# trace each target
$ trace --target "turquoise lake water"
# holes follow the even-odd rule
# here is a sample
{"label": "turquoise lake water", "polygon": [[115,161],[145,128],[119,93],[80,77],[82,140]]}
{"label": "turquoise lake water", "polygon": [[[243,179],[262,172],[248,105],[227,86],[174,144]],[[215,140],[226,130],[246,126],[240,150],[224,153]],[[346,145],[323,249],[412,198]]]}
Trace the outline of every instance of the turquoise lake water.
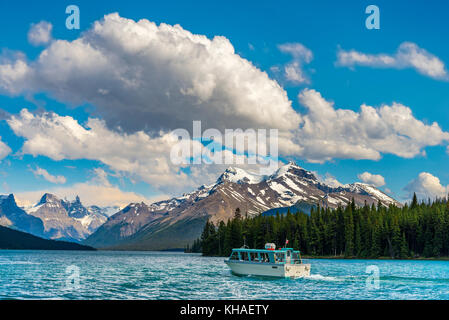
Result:
{"label": "turquoise lake water", "polygon": [[[298,279],[265,279],[254,277],[239,277],[232,274],[221,258],[211,258],[193,254],[158,252],[114,252],[100,251],[96,252],[50,251],[13,251],[1,250],[0,255],[0,299],[449,299],[449,262],[443,261],[344,260],[311,259],[304,261],[312,264],[310,277]],[[372,281],[377,271],[379,282]]]}

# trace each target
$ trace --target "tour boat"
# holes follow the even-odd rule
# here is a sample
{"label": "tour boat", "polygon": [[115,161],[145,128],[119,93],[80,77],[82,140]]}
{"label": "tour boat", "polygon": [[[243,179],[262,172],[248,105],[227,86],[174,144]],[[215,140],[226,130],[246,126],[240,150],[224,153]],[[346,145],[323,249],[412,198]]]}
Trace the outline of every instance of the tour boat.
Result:
{"label": "tour boat", "polygon": [[233,249],[229,258],[224,261],[231,269],[234,274],[239,275],[251,275],[271,277],[283,277],[296,278],[310,275],[310,264],[303,264],[301,258],[300,251],[296,251],[291,248],[283,248],[276,250],[276,246],[271,243],[267,243],[264,249],[253,249],[243,248]]}

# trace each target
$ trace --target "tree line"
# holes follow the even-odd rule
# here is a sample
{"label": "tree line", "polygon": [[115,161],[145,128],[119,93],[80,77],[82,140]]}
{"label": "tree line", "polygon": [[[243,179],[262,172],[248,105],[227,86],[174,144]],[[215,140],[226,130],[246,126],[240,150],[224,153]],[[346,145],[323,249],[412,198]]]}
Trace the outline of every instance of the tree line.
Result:
{"label": "tree line", "polygon": [[403,259],[408,258],[449,256],[449,203],[447,199],[438,199],[431,201],[419,203],[415,194],[412,202],[401,207],[392,205],[385,207],[380,202],[376,205],[357,207],[353,200],[345,207],[340,207],[333,209],[318,207],[312,209],[310,214],[299,212],[293,213],[289,211],[283,215],[277,213],[273,216],[259,215],[253,218],[243,219],[239,208],[237,208],[233,218],[226,222],[220,222],[217,226],[208,221],[203,230],[201,237],[194,242],[192,246],[187,247],[185,251],[194,252],[201,252],[206,256],[229,256],[233,248],[239,248],[246,245],[252,248],[264,248],[265,243],[271,242],[279,246],[289,239],[289,246],[301,251],[303,255],[318,256],[338,256],[350,258],[373,258],[386,257]]}

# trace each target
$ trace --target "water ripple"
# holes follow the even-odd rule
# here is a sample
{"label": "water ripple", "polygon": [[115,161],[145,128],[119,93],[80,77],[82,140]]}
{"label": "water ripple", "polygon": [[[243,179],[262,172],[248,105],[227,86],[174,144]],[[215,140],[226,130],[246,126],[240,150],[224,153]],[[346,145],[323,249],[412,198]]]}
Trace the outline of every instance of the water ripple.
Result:
{"label": "water ripple", "polygon": [[[449,263],[440,261],[345,260],[309,260],[312,266],[311,276],[300,279],[266,279],[258,277],[240,277],[232,275],[222,258],[208,258],[193,254],[150,252],[110,252],[106,251],[88,252],[33,251],[0,251],[0,299],[449,299]],[[379,268],[379,288],[367,287],[367,266],[373,265]],[[75,266],[79,268],[79,286],[73,287],[66,271],[67,266]]]}

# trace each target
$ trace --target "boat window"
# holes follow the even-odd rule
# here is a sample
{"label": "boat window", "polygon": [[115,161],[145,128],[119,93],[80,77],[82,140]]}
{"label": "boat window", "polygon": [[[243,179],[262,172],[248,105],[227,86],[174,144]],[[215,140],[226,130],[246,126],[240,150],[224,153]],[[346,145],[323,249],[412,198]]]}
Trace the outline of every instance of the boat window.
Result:
{"label": "boat window", "polygon": [[248,261],[248,253],[246,252],[241,252],[241,259],[245,261]]}
{"label": "boat window", "polygon": [[259,260],[257,252],[252,252],[250,253],[251,261],[253,261],[258,262]]}
{"label": "boat window", "polygon": [[285,262],[285,254],[283,253],[279,253],[275,254],[275,259],[276,263],[280,263]]}
{"label": "boat window", "polygon": [[262,262],[270,262],[268,253],[264,253],[266,252],[262,253],[261,254],[261,258]]}
{"label": "boat window", "polygon": [[239,260],[238,253],[239,252],[233,252],[230,258],[230,260]]}
{"label": "boat window", "polygon": [[293,260],[297,261],[295,260],[300,260],[299,255],[297,252],[294,252],[293,254],[293,258],[292,256]]}

